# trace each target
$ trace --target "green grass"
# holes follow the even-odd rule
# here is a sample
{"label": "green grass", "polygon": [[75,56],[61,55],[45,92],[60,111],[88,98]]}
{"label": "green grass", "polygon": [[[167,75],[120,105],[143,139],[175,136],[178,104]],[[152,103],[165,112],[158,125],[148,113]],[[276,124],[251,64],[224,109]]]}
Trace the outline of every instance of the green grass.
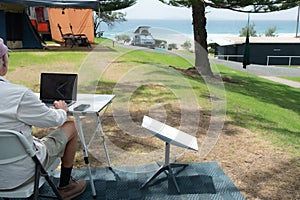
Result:
{"label": "green grass", "polygon": [[300,77],[291,77],[283,76],[279,76],[279,78],[281,78],[293,81],[298,82],[300,82]]}
{"label": "green grass", "polygon": [[[180,56],[172,55],[168,55],[154,52],[144,51],[130,51],[127,53],[122,55],[117,61],[123,63],[123,65],[136,66],[144,65],[155,66],[161,66],[159,65],[167,66],[171,66],[182,69],[187,69],[193,67],[193,60],[184,58]],[[208,97],[209,95],[208,90],[204,82],[201,77],[195,78],[188,76],[183,75],[184,79],[188,80],[190,85],[189,87],[193,89],[196,96],[199,97],[199,103],[203,109],[208,109],[212,106],[208,103],[209,101]],[[186,92],[183,89],[182,93]],[[167,71],[172,68],[168,68]],[[168,93],[165,93],[166,97]],[[179,86],[173,86],[176,87],[181,87]],[[153,77],[155,74],[153,72]],[[171,96],[168,97],[172,98]]]}
{"label": "green grass", "polygon": [[84,52],[64,51],[42,51],[35,50],[31,51],[17,51],[10,53],[9,64],[9,71],[13,71],[18,67],[35,66],[40,67],[52,65],[61,66],[63,67],[67,63],[68,65],[72,65],[77,69],[79,68],[81,63],[84,59],[87,56],[88,52]]}
{"label": "green grass", "polygon": [[102,38],[95,38],[94,43],[97,44],[103,44],[107,42],[111,43],[112,41],[109,39],[101,37]]}
{"label": "green grass", "polygon": [[162,54],[157,52],[152,52],[133,50],[133,51],[129,51],[118,59],[122,62],[126,61],[129,64],[161,64],[169,66],[174,66],[183,68],[187,68],[192,66],[192,61],[178,56]]}
{"label": "green grass", "polygon": [[253,131],[261,133],[269,140],[275,143],[276,145],[286,147],[293,153],[299,153],[300,147],[300,122],[299,124],[300,116],[300,105],[298,102],[300,98],[300,91],[296,89],[281,84],[273,83],[267,80],[241,72],[222,66],[218,66],[221,72],[222,76],[226,76],[238,81],[238,83],[225,83],[227,99],[227,111],[228,119],[238,126],[244,127]]}

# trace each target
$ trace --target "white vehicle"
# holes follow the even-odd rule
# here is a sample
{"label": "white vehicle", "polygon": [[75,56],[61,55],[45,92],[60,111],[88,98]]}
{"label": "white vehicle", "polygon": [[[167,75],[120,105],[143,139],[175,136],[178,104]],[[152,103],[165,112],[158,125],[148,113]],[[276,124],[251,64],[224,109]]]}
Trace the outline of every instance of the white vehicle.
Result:
{"label": "white vehicle", "polygon": [[154,48],[155,46],[155,39],[154,39],[149,31],[150,26],[141,26],[137,28],[134,33],[135,34],[131,43],[132,45],[137,46],[141,46],[150,48]]}

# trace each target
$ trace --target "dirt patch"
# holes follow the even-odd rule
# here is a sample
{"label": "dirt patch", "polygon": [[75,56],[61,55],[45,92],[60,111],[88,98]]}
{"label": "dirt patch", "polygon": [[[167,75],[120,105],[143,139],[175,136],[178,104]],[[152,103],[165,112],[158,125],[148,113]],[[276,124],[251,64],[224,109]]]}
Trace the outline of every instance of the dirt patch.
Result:
{"label": "dirt patch", "polygon": [[[188,76],[195,78],[199,78],[200,76],[199,72],[198,71],[195,67],[191,67],[187,69],[183,69],[173,66],[168,66]],[[222,77],[222,81],[230,83],[234,83],[237,84],[241,82],[241,81],[227,77]]]}
{"label": "dirt patch", "polygon": [[300,183],[298,178],[300,174],[299,158],[293,157],[284,150],[278,147],[274,147],[271,143],[264,140],[259,134],[251,132],[245,129],[228,124],[226,124],[216,146],[215,147],[205,160],[217,161],[221,166],[225,173],[229,176],[244,195],[248,199],[299,199],[300,195],[299,189]]}
{"label": "dirt patch", "polygon": [[196,68],[195,67],[191,67],[187,69],[183,69],[173,66],[168,66],[170,67],[178,71],[179,71],[184,74],[190,76],[194,78],[196,78],[200,77],[200,75]]}

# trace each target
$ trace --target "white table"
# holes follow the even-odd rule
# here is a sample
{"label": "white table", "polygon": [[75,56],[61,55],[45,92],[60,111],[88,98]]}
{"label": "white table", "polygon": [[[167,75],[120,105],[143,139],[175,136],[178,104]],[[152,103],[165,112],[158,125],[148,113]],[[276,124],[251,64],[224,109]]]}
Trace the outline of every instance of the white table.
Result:
{"label": "white table", "polygon": [[[88,116],[97,117],[97,128],[93,136],[93,137],[98,133],[102,137],[102,141],[107,162],[107,164],[110,170],[112,169],[110,165],[110,160],[105,141],[105,135],[103,131],[101,122],[106,110],[111,103],[115,96],[115,95],[90,94],[89,94],[78,94],[76,103],[70,106],[69,109],[68,115],[74,116],[75,122],[77,126],[83,153],[85,163],[90,181],[93,196],[96,197],[96,192],[91,172],[90,165],[88,157],[88,151],[83,131],[81,122],[80,117]],[[74,108],[82,104],[89,104],[90,107],[83,111],[74,111]],[[35,94],[39,97],[39,93]]]}
{"label": "white table", "polygon": [[[80,117],[87,116],[92,116],[97,117],[97,128],[94,134],[95,137],[95,134],[99,133],[102,138],[103,145],[108,167],[111,169],[109,155],[106,146],[105,139],[105,135],[103,131],[101,122],[106,110],[111,103],[115,96],[116,95],[109,95],[87,94],[78,94],[76,103],[70,106],[69,109],[69,113],[67,114],[74,116],[75,122],[77,126],[80,139],[82,147],[83,153],[88,175],[90,180],[92,191],[93,196],[96,197],[96,192],[91,172],[90,165],[88,157],[88,152],[86,142],[85,140],[81,122]],[[88,104],[91,106],[90,107],[83,111],[73,111],[75,110],[73,109],[82,104]]]}

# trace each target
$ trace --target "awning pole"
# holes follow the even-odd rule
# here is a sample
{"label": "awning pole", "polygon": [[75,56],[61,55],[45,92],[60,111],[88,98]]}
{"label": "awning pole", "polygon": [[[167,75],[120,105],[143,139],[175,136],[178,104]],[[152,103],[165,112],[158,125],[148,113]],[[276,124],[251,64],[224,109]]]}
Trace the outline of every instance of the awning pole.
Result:
{"label": "awning pole", "polygon": [[297,20],[296,31],[296,37],[298,37],[299,21],[300,8],[300,4],[299,3],[298,10]]}

